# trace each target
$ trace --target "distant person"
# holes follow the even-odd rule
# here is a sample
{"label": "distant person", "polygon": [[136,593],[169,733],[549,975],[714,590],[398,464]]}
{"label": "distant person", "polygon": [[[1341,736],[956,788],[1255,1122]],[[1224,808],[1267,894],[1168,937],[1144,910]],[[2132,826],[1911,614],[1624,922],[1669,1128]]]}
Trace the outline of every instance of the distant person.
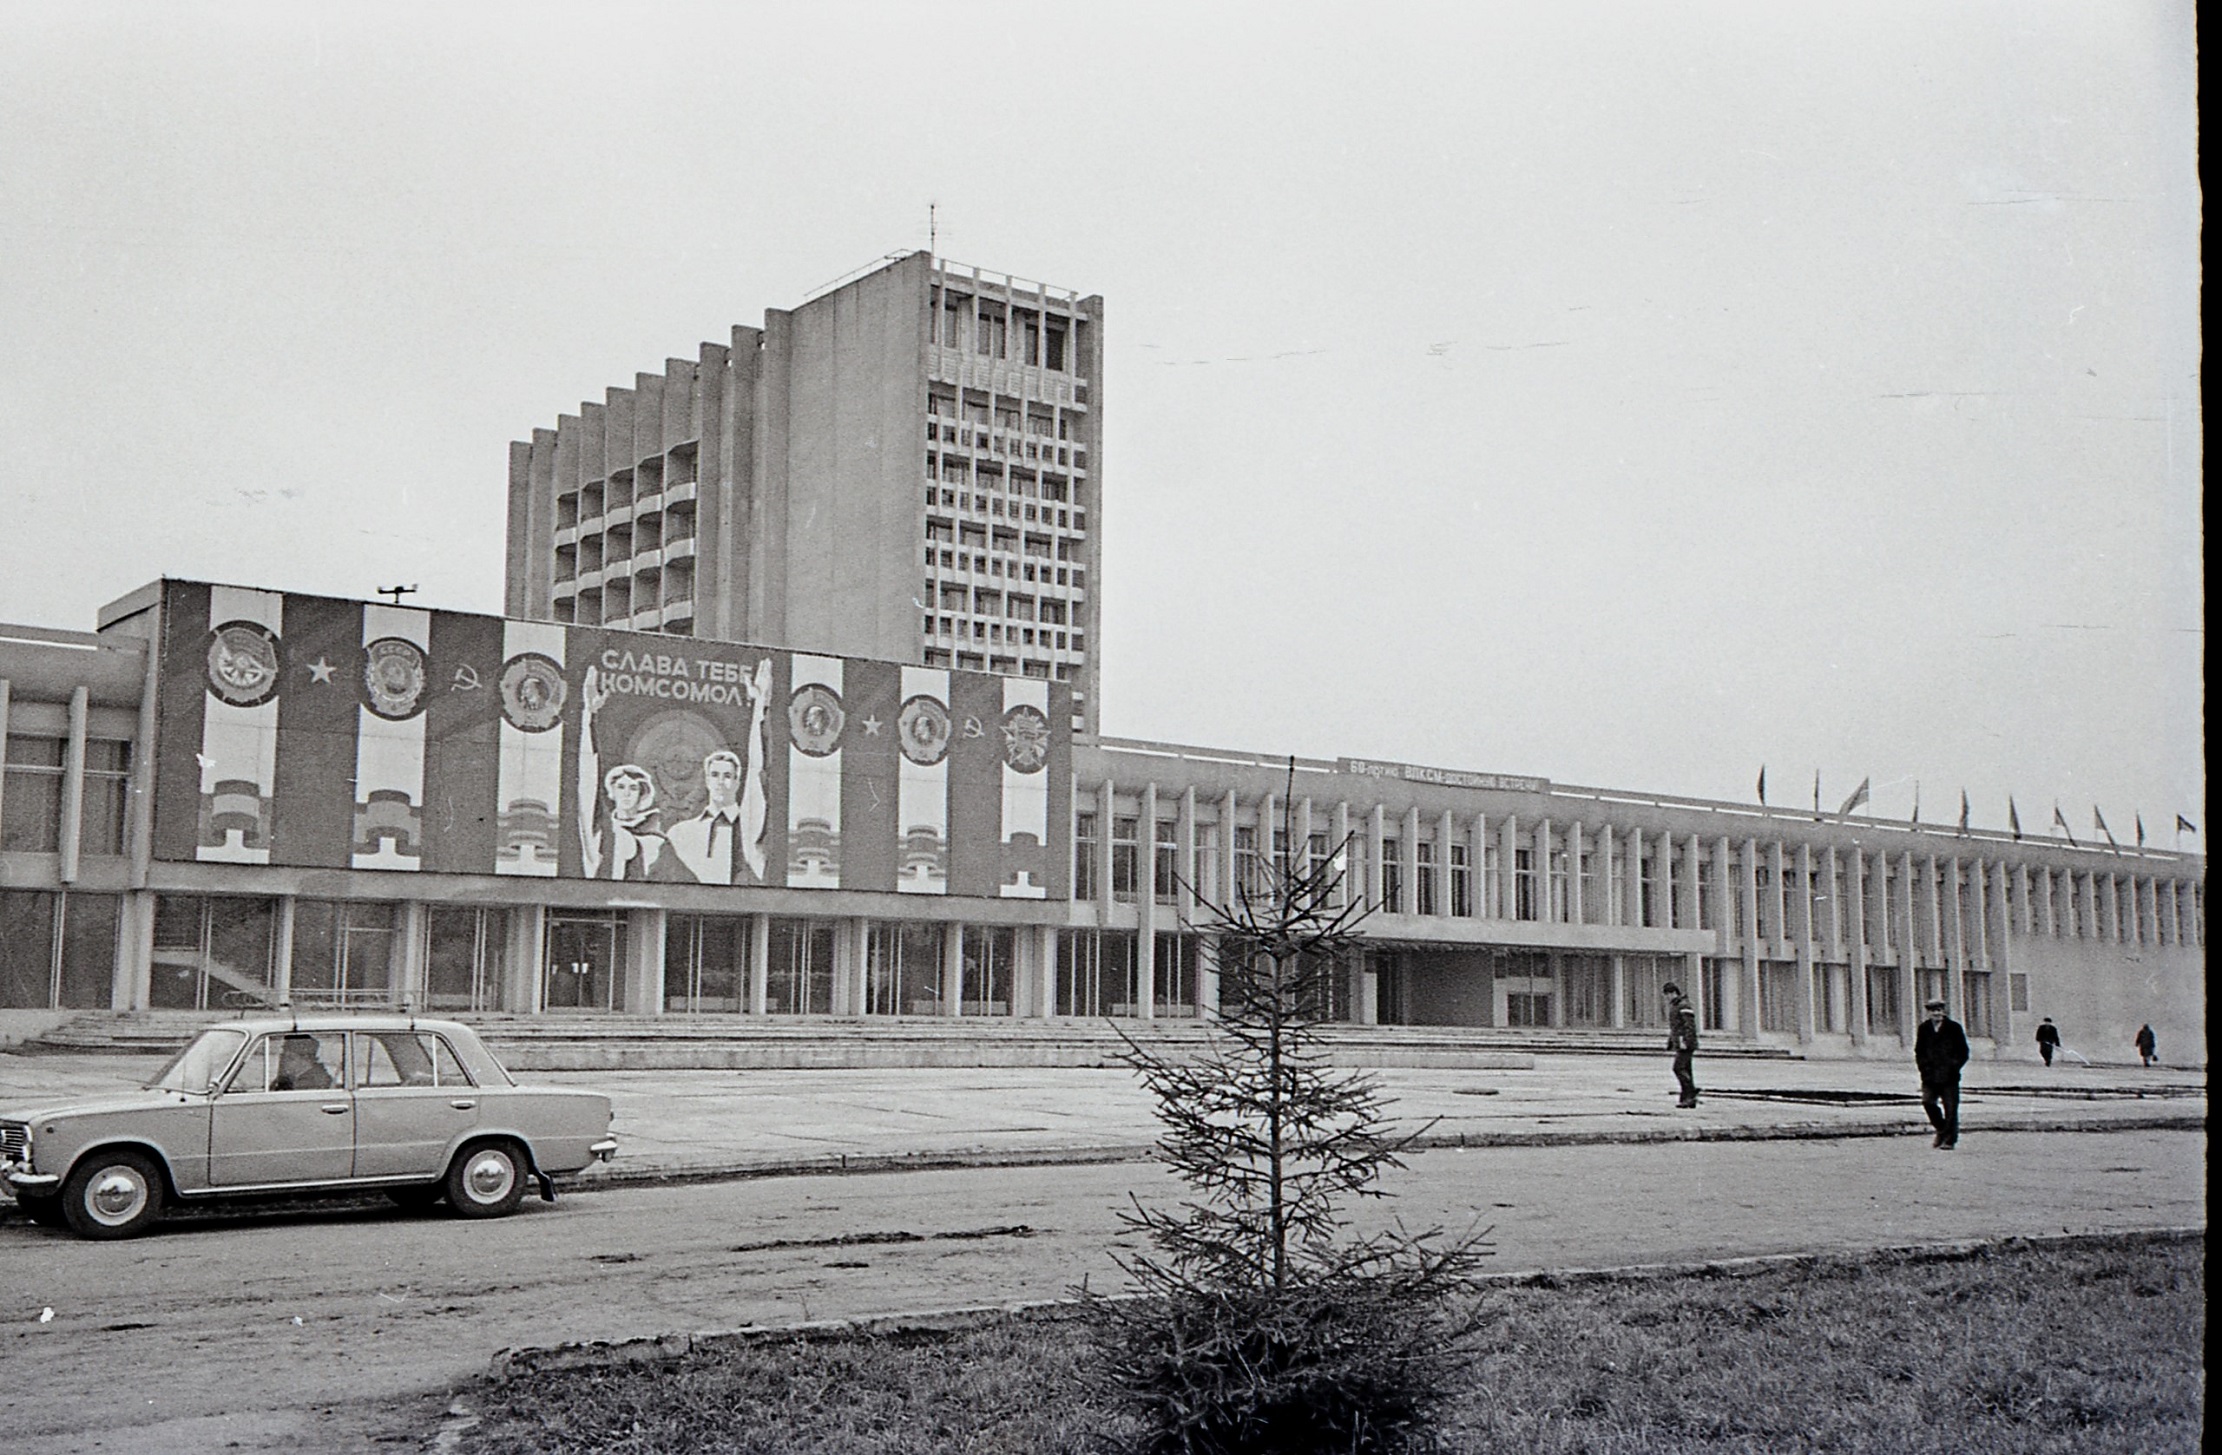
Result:
{"label": "distant person", "polygon": [[2045,1017],[2036,1031],[2035,1038],[2044,1064],[2049,1067],[2060,1044],[2060,1035],[2051,1017]]}
{"label": "distant person", "polygon": [[1698,1103],[1698,1089],[1694,1079],[1694,1055],[1698,1047],[1698,1029],[1695,1011],[1677,984],[1669,982],[1661,986],[1669,1007],[1669,1030],[1667,1048],[1673,1056],[1672,1069],[1679,1085],[1679,1108],[1694,1108]]}
{"label": "distant person", "polygon": [[2149,1067],[2157,1063],[2157,1043],[2155,1034],[2150,1024],[2142,1025],[2134,1040],[2134,1044],[2141,1057],[2144,1066]]}
{"label": "distant person", "polygon": [[1936,999],[1926,1002],[1927,1017],[1916,1033],[1914,1056],[1920,1076],[1923,1108],[1936,1133],[1933,1146],[1944,1149],[1956,1148],[1959,1129],[1960,1074],[1971,1053],[1963,1028],[1947,1016],[1945,1000]]}

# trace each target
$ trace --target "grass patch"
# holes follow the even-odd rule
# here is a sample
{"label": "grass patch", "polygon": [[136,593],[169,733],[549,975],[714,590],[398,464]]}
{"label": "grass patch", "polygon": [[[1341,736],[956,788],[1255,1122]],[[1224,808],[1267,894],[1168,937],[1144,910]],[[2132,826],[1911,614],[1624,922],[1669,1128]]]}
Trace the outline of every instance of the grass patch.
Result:
{"label": "grass patch", "polygon": [[[1486,1294],[1490,1330],[1433,1449],[1441,1455],[1502,1451],[1667,1455],[1727,1452],[1845,1452],[1849,1455],[2030,1455],[2034,1452],[2198,1450],[2203,1422],[2203,1239],[2123,1239],[2104,1244],[1991,1246],[1961,1255],[1889,1254],[1640,1277],[1527,1279]],[[861,1455],[958,1450],[980,1455],[1095,1455],[1120,1449],[1130,1430],[1120,1412],[1093,1403],[1082,1374],[1094,1356],[1085,1327],[1071,1318],[1025,1316],[973,1330],[712,1346],[670,1363],[527,1374],[472,1391],[483,1420],[461,1442],[468,1455],[587,1453]]]}

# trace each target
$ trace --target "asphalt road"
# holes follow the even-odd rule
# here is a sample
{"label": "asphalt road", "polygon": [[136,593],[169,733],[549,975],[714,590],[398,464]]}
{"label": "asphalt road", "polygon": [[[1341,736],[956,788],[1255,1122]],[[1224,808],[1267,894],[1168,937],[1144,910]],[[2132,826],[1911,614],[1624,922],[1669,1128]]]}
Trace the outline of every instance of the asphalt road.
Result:
{"label": "asphalt road", "polygon": [[[203,1450],[344,1452],[417,1448],[454,1385],[482,1371],[499,1348],[1059,1297],[1082,1279],[1116,1282],[1117,1211],[1130,1193],[1169,1201],[1176,1189],[1147,1163],[774,1179],[599,1191],[476,1225],[363,1205],[181,1217],[135,1243],[87,1244],[12,1218],[0,1225],[0,1369],[10,1449],[112,1455]],[[1934,1152],[1923,1138],[1447,1150],[1422,1153],[1364,1218],[1398,1217],[1407,1227],[1492,1225],[1501,1271],[1608,1266],[1969,1238],[2206,1224],[2204,1132],[1971,1133],[1956,1152]]]}

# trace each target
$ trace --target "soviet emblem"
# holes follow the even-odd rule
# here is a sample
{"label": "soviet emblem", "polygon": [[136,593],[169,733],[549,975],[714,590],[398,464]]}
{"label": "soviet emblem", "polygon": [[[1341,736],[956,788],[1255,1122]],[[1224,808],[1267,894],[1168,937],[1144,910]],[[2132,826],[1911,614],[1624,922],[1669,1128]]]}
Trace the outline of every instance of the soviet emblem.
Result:
{"label": "soviet emblem", "polygon": [[567,686],[560,667],[553,659],[539,653],[525,653],[509,659],[501,672],[498,687],[504,718],[520,731],[536,734],[556,727],[567,698]]}
{"label": "soviet emblem", "polygon": [[788,711],[791,740],[800,751],[812,757],[827,757],[838,749],[845,722],[845,712],[838,694],[823,683],[807,683],[797,688],[791,696]]}
{"label": "soviet emblem", "polygon": [[936,698],[921,695],[909,698],[902,706],[898,719],[898,741],[901,752],[910,761],[926,767],[941,762],[947,755],[952,729],[948,708]]}
{"label": "soviet emblem", "polygon": [[279,679],[280,655],[278,638],[263,624],[247,620],[234,620],[213,629],[207,656],[207,678],[210,689],[223,701],[234,706],[251,707],[266,702],[274,695]]}
{"label": "soviet emblem", "polygon": [[1030,705],[1021,704],[1005,712],[1002,724],[1004,763],[1015,772],[1029,774],[1041,771],[1046,763],[1050,741],[1048,721],[1041,711]]}
{"label": "soviet emblem", "polygon": [[396,720],[414,716],[422,702],[427,682],[425,654],[415,643],[399,638],[382,638],[366,646],[363,674],[364,701],[369,710],[380,717]]}

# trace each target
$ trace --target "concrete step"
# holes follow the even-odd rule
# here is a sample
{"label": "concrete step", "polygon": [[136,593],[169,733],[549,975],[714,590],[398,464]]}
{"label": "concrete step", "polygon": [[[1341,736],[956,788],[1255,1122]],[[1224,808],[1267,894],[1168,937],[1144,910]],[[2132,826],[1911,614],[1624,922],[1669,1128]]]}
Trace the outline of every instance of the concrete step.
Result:
{"label": "concrete step", "polygon": [[[1197,1021],[1008,1020],[976,1018],[837,1019],[826,1017],[665,1016],[458,1016],[475,1027],[506,1065],[516,1070],[618,1070],[889,1067],[1104,1066],[1118,1063],[1128,1037],[1145,1049],[1177,1056],[1202,1047],[1211,1032]],[[1321,1033],[1334,1063],[1351,1066],[1456,1069],[1520,1069],[1542,1054],[1661,1055],[1662,1032],[1642,1031],[1335,1025]],[[87,1012],[21,1045],[19,1053],[167,1054],[225,1014],[184,1012]],[[1792,1050],[1724,1038],[1706,1046],[1706,1057],[1794,1059]]]}

